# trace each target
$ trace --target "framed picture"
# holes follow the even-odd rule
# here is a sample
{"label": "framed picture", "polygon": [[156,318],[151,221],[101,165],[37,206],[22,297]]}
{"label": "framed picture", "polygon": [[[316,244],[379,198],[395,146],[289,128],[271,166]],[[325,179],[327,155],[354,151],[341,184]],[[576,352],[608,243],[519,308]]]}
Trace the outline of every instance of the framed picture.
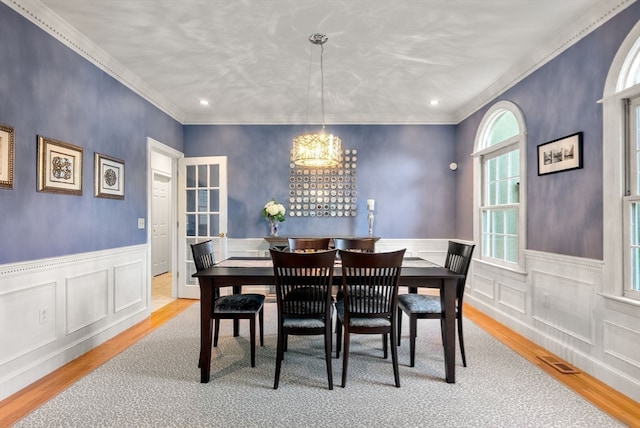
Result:
{"label": "framed picture", "polygon": [[582,150],[583,132],[578,132],[568,136],[542,144],[537,146],[538,154],[538,175],[542,175],[581,168],[583,167]]}
{"label": "framed picture", "polygon": [[75,195],[82,195],[83,148],[77,146],[45,137],[38,136],[38,186],[37,190],[43,192],[57,193]]}
{"label": "framed picture", "polygon": [[94,177],[95,189],[94,197],[117,199],[124,199],[125,171],[124,161],[108,156],[97,153],[95,153],[94,160],[95,172]]}
{"label": "framed picture", "polygon": [[13,188],[14,158],[14,128],[0,124],[0,188],[11,189]]}

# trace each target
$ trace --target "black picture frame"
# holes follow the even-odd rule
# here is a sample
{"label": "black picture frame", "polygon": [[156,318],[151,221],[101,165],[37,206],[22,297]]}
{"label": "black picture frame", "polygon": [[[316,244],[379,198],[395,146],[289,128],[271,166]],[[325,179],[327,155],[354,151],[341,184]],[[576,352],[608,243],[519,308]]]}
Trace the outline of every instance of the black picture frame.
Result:
{"label": "black picture frame", "polygon": [[577,132],[566,136],[537,146],[538,166],[538,174],[539,176],[583,168],[583,132]]}

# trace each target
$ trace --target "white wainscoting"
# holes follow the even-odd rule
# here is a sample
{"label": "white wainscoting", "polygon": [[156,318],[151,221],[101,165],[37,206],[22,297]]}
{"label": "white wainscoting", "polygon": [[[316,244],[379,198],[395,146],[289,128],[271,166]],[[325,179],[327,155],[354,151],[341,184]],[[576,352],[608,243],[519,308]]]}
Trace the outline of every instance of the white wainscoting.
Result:
{"label": "white wainscoting", "polygon": [[[640,401],[640,315],[637,302],[614,300],[601,294],[603,265],[602,261],[527,250],[525,254],[526,272],[515,272],[477,260],[473,263],[468,277],[465,301],[510,328],[633,399]],[[471,365],[473,358],[468,356]]]}
{"label": "white wainscoting", "polygon": [[0,401],[149,316],[149,300],[150,280],[148,270],[148,249],[146,245],[142,245],[62,257],[0,266]]}

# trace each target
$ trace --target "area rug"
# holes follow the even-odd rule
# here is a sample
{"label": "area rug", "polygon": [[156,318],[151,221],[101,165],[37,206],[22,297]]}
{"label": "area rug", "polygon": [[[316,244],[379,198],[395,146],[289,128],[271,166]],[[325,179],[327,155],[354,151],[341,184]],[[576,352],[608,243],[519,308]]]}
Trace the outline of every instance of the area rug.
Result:
{"label": "area rug", "polygon": [[382,359],[380,336],[353,335],[346,388],[340,386],[342,360],[333,359],[334,389],[328,391],[322,337],[290,337],[278,390],[273,389],[276,347],[276,304],[268,303],[265,309],[265,346],[257,349],[256,368],[250,368],[248,322],[241,323],[241,336],[234,339],[230,320],[222,323],[219,346],[213,350],[211,380],[208,384],[201,384],[197,365],[199,348],[199,304],[195,303],[185,311],[79,381],[17,423],[17,427],[370,427],[612,427],[620,424],[466,320],[465,339],[468,367],[464,368],[458,351],[455,384],[445,383],[442,345],[438,321],[419,320],[415,368],[408,367],[409,355],[408,337],[404,337],[399,352],[401,388],[394,387],[391,360]]}

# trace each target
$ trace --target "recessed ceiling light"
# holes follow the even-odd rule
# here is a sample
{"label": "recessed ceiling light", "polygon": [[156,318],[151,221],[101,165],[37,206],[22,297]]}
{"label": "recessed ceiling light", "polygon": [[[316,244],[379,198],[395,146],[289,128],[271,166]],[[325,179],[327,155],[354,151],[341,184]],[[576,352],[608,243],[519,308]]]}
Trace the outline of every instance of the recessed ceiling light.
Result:
{"label": "recessed ceiling light", "polygon": [[434,99],[430,101],[429,104],[433,106],[434,106],[439,104],[439,100]]}
{"label": "recessed ceiling light", "polygon": [[200,102],[201,105],[205,106],[209,105],[209,102],[207,100],[203,99],[201,99]]}

